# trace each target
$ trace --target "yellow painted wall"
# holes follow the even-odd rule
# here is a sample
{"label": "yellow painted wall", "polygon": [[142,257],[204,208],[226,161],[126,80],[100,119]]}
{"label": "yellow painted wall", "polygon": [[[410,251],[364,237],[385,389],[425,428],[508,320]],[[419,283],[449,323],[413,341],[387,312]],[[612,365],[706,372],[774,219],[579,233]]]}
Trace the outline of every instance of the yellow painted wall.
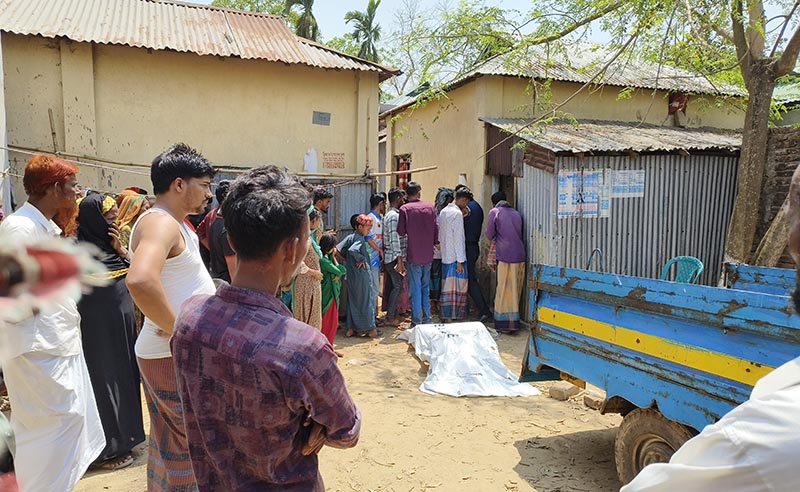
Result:
{"label": "yellow painted wall", "polygon": [[[377,170],[378,75],[374,73],[328,70],[256,60],[246,60],[117,46],[49,40],[41,37],[2,33],[9,144],[51,150],[53,146],[47,109],[52,107],[59,150],[118,162],[147,164],[173,142],[183,141],[197,148],[216,165],[247,167],[266,164],[282,165],[294,172],[304,172],[304,154],[313,147],[318,154],[318,173],[361,173],[367,165]],[[81,182],[86,186],[114,191],[134,184],[151,189],[147,168],[124,168],[135,172],[100,171],[87,166],[81,169]],[[323,153],[343,153],[344,169],[323,169]],[[312,125],[312,111],[331,113],[330,126]],[[14,153],[12,163],[19,172],[28,157]],[[14,192],[20,202],[20,184]]]}
{"label": "yellow painted wall", "polygon": [[[422,107],[403,111],[390,125],[386,159],[403,154],[412,154],[413,169],[438,164],[437,171],[419,173],[411,177],[422,184],[424,197],[432,200],[439,186],[454,187],[458,182],[460,173],[467,173],[467,183],[484,203],[488,203],[492,190],[498,188],[493,178],[485,175],[485,129],[479,117],[506,118],[532,118],[536,113],[535,97],[542,101],[541,94],[537,96],[524,78],[484,76],[448,92],[444,98],[432,101]],[[622,121],[639,121],[643,119],[648,123],[671,125],[671,117],[668,121],[666,91],[636,90],[628,99],[618,99],[620,88],[606,87],[578,95],[560,109],[580,120],[591,119]],[[728,103],[718,105],[711,96],[692,96],[687,111],[687,126],[694,127],[704,126],[729,129],[742,128],[745,114]],[[551,100],[555,104],[564,102],[581,87],[578,83],[553,82],[551,89]],[[393,164],[390,160],[386,168],[391,169]]]}
{"label": "yellow painted wall", "polygon": [[[654,91],[646,89],[637,89],[627,98],[620,99],[621,87],[605,86],[599,88],[587,89],[558,109],[578,119],[591,119],[636,122],[642,121],[657,125],[672,125],[672,119],[668,117],[668,95],[666,91]],[[708,127],[728,129],[738,129],[743,127],[745,113],[728,102],[720,102],[714,96],[692,95],[687,108],[687,127]],[[526,104],[530,107],[535,96],[525,94],[528,84],[528,80],[505,77],[503,87],[505,96],[508,103],[504,104],[504,117],[519,117],[510,113],[514,103],[521,105]],[[552,82],[550,95],[553,106],[563,103],[581,88],[582,84],[563,82]]]}
{"label": "yellow painted wall", "polygon": [[[413,174],[411,179],[421,183],[423,200],[433,202],[439,186],[454,187],[458,182],[460,173],[466,173],[468,186],[477,192],[483,184],[485,161],[481,156],[485,145],[483,125],[478,119],[486,102],[480,97],[483,93],[476,84],[468,84],[445,94],[444,98],[428,102],[425,106],[405,112],[395,122],[387,122],[387,159],[404,154],[412,154],[412,169],[433,166],[439,166],[436,170]],[[393,169],[393,162],[389,162],[386,169]]]}

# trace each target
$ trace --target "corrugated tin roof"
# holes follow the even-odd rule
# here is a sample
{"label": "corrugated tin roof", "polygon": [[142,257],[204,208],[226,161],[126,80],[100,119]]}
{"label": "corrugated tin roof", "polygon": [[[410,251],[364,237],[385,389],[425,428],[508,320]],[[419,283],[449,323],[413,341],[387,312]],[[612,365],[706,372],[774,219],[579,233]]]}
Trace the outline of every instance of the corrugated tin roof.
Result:
{"label": "corrugated tin roof", "polygon": [[[483,64],[445,85],[449,91],[482,76],[506,76],[602,85],[671,91],[679,91],[694,94],[706,94],[745,97],[747,91],[731,85],[714,84],[705,77],[686,70],[645,61],[628,56],[616,58],[599,78],[594,77],[615,56],[615,51],[607,47],[586,43],[574,43],[569,46],[569,51],[554,49],[548,52],[546,46],[533,46],[523,55],[516,51],[489,59]],[[396,106],[385,113],[395,113],[415,103],[419,97],[402,96],[393,101]]]}
{"label": "corrugated tin roof", "polygon": [[713,128],[682,128],[639,123],[631,123],[589,120],[585,120],[576,125],[569,123],[556,123],[526,126],[532,121],[524,119],[505,118],[501,119],[481,118],[484,122],[510,133],[516,134],[520,138],[555,152],[568,152],[572,153],[589,152],[647,152],[685,150],[718,150],[737,151],[741,147],[742,133]]}
{"label": "corrugated tin roof", "polygon": [[144,0],[0,0],[0,31],[53,38],[64,37],[75,41],[125,45],[135,47],[196,53],[200,55],[229,56],[305,65],[322,68],[379,72],[381,81],[396,74],[395,70],[341,53],[319,44],[295,36],[281,17],[170,1]]}
{"label": "corrugated tin roof", "polygon": [[494,57],[458,80],[468,79],[476,75],[502,75],[583,83],[592,83],[623,87],[680,91],[689,93],[740,96],[746,96],[746,91],[735,86],[714,84],[705,77],[687,70],[651,62],[629,56],[621,56],[613,60],[603,74],[595,79],[596,74],[615,56],[616,51],[608,47],[586,43],[575,43],[568,46],[568,50],[555,49],[548,51],[546,46],[531,47],[524,57],[516,52]]}

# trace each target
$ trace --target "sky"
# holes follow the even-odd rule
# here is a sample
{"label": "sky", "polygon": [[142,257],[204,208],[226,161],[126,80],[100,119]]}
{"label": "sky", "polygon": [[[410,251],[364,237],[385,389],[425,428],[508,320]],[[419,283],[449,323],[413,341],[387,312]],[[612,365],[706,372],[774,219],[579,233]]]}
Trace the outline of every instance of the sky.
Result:
{"label": "sky", "polygon": [[[313,10],[322,34],[323,41],[339,36],[352,31],[352,27],[346,25],[344,19],[345,13],[352,10],[365,11],[368,0],[315,0]],[[382,0],[377,12],[378,23],[382,28],[384,35],[388,35],[393,31],[392,26],[394,22],[395,13],[402,5],[402,0]],[[505,9],[511,9],[525,12],[531,9],[534,0],[486,0],[486,5],[503,7]],[[418,0],[420,10],[434,7],[443,0]],[[211,4],[212,0],[182,0],[190,3]],[[450,0],[452,5],[456,5],[456,0]]]}

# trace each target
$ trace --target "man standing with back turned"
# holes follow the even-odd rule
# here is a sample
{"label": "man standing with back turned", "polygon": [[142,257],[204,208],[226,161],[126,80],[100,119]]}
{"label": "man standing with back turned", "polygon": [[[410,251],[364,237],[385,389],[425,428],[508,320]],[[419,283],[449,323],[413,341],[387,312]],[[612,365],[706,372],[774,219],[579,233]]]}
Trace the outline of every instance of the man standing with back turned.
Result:
{"label": "man standing with back turned", "polygon": [[519,308],[524,282],[526,253],[522,237],[522,215],[507,202],[505,192],[499,191],[490,196],[494,207],[490,212],[486,229],[486,238],[496,242],[497,262],[497,286],[494,310],[495,329],[499,332],[505,334],[511,334],[519,329],[520,319]]}
{"label": "man standing with back turned", "polygon": [[412,326],[422,323],[428,323],[432,321],[430,310],[430,273],[433,256],[434,245],[438,243],[438,231],[437,212],[433,205],[420,200],[422,187],[417,183],[413,181],[408,183],[407,190],[408,202],[400,208],[400,212],[397,229],[399,236],[407,236],[407,269],[409,277],[409,290],[412,313]]}
{"label": "man standing with back turned", "polygon": [[134,300],[145,316],[144,325],[137,339],[135,347],[150,415],[149,454],[147,469],[147,492],[192,492],[197,490],[188,452],[181,402],[177,390],[173,361],[169,343],[178,309],[185,300],[194,295],[214,292],[214,284],[201,258],[198,238],[184,221],[187,215],[202,212],[211,196],[210,187],[214,170],[204,157],[184,144],[176,144],[155,158],[151,167],[151,178],[156,196],[155,205],[139,218],[131,234],[132,261],[127,278],[127,285]]}
{"label": "man standing with back turned", "polygon": [[280,285],[291,281],[308,250],[310,195],[297,180],[273,165],[251,170],[234,181],[222,209],[225,225],[239,265],[230,285],[222,285],[214,295],[199,295],[187,301],[178,317],[172,346],[184,412],[192,462],[200,492],[232,491],[324,492],[316,454],[323,445],[345,448],[356,446],[361,426],[361,414],[348,393],[332,347],[322,332],[293,318],[291,313],[276,296]]}

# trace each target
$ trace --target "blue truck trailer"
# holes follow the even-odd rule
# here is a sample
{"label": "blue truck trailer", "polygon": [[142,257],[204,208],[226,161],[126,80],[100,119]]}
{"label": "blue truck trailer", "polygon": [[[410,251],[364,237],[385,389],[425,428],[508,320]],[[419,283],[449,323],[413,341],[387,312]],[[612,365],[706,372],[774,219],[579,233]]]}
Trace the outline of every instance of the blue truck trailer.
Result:
{"label": "blue truck trailer", "polygon": [[790,292],[794,285],[794,271],[781,269],[726,265],[725,274],[728,289],[542,265],[532,265],[529,288],[529,300],[531,327],[520,381],[538,381],[562,378],[601,387],[606,393],[601,413],[620,413],[623,417],[615,442],[615,463],[621,483],[627,483],[647,464],[666,461],[686,441],[748,398],[754,383],[776,367],[800,355],[800,318],[790,305]]}

